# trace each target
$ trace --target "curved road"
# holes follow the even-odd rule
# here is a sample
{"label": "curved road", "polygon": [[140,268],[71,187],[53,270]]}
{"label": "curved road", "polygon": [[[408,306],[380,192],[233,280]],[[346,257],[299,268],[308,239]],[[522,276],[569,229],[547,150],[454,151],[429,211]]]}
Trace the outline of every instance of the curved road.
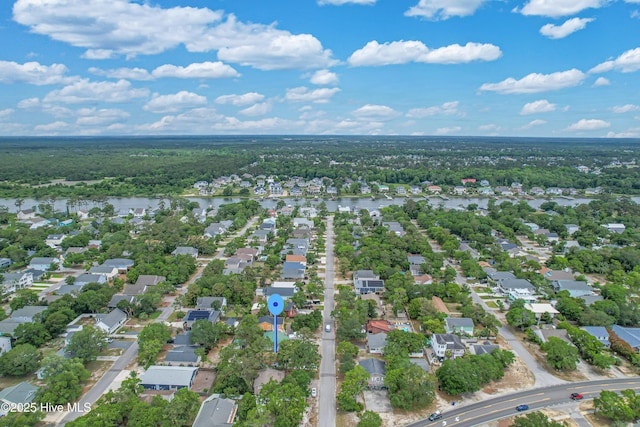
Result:
{"label": "curved road", "polygon": [[524,404],[529,405],[529,411],[533,411],[551,406],[566,404],[571,405],[570,394],[574,392],[582,393],[587,400],[597,397],[602,390],[614,391],[618,392],[627,389],[640,390],[640,378],[619,378],[613,379],[562,384],[548,387],[536,388],[499,397],[468,405],[448,411],[443,411],[443,416],[440,420],[432,421],[425,419],[407,425],[407,427],[440,426],[473,427],[495,420],[519,414],[514,408],[519,405]]}
{"label": "curved road", "polygon": [[[325,281],[324,308],[323,316],[324,320],[322,336],[322,356],[320,368],[319,399],[319,427],[335,427],[336,407],[336,379],[335,356],[335,330],[334,323],[331,319],[331,314],[334,308],[334,260],[333,245],[334,247],[333,215],[327,218]],[[331,324],[331,332],[326,332],[324,325]]]}

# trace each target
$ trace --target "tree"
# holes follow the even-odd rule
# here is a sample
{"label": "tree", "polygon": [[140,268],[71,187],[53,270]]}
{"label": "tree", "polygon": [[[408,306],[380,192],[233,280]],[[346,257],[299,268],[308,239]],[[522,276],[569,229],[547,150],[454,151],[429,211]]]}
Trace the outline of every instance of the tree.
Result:
{"label": "tree", "polygon": [[71,338],[69,343],[66,348],[66,352],[73,355],[81,360],[85,364],[95,360],[100,352],[101,352],[107,347],[107,334],[101,330],[97,328],[89,326],[85,326],[82,330],[75,332]]}
{"label": "tree", "polygon": [[193,323],[191,330],[191,335],[190,339],[192,344],[199,344],[208,349],[213,348],[217,343],[226,330],[226,324],[219,322],[214,324],[206,319],[201,319]]}
{"label": "tree", "polygon": [[345,378],[341,386],[341,391],[338,393],[337,398],[338,407],[342,410],[351,412],[361,410],[362,404],[356,401],[356,396],[365,390],[368,384],[369,375],[365,369],[361,366],[357,365],[355,368],[346,373]]}
{"label": "tree", "polygon": [[15,292],[9,304],[12,311],[17,310],[26,306],[35,304],[39,298],[36,292],[28,289],[20,289]]}
{"label": "tree", "polygon": [[385,376],[385,384],[389,389],[391,405],[396,408],[405,409],[414,409],[423,408],[431,404],[435,398],[435,378],[418,366],[406,361],[395,369],[388,370]]}
{"label": "tree", "polygon": [[75,400],[81,396],[83,388],[82,383],[86,381],[90,376],[90,372],[84,367],[82,361],[76,358],[70,359],[66,359],[62,357],[53,355],[45,358],[42,364],[43,372],[43,377],[47,385],[46,388],[41,388],[38,395],[38,400],[43,403],[56,404],[64,404]]}
{"label": "tree", "polygon": [[375,412],[367,410],[360,415],[360,419],[356,427],[380,427],[382,424],[382,420],[380,416]]}
{"label": "tree", "polygon": [[313,371],[317,370],[319,366],[320,358],[316,344],[308,341],[298,340],[288,340],[281,343],[278,350],[277,357],[278,362],[286,369],[297,369]]}
{"label": "tree", "polygon": [[18,325],[13,334],[17,344],[30,344],[36,347],[40,347],[51,338],[45,326],[41,323],[33,323],[22,323]]}
{"label": "tree", "polygon": [[176,426],[190,425],[194,419],[200,406],[199,395],[195,392],[191,391],[186,388],[182,388],[177,391],[171,401],[171,404],[167,405],[164,415],[164,419],[170,421],[171,425]]}
{"label": "tree", "polygon": [[40,422],[45,418],[45,413],[38,411],[32,412],[10,412],[5,416],[0,419],[0,427],[34,427],[40,424]]}
{"label": "tree", "polygon": [[536,321],[535,314],[529,310],[522,308],[512,308],[507,312],[506,317],[507,321],[511,326],[519,328],[523,330],[529,326],[533,325]]}
{"label": "tree", "polygon": [[627,422],[632,421],[640,414],[636,414],[626,401],[625,396],[611,391],[602,390],[599,397],[594,398],[594,408],[597,413],[614,421],[623,421]]}
{"label": "tree", "polygon": [[547,342],[548,343],[543,344],[542,348],[547,354],[547,362],[555,369],[560,371],[569,370],[575,370],[579,359],[578,354],[578,349],[572,345],[556,337],[550,337]]}
{"label": "tree", "polygon": [[256,426],[271,425],[281,427],[297,427],[300,423],[306,407],[305,400],[306,396],[303,390],[297,385],[293,383],[281,383],[271,380],[262,387],[257,400],[256,406],[248,412],[245,425],[250,426]]}
{"label": "tree", "polygon": [[38,349],[32,345],[28,344],[19,344],[9,351],[0,356],[0,374],[8,376],[22,376],[35,371],[40,367],[40,363],[42,356]]}
{"label": "tree", "polygon": [[516,417],[512,426],[513,427],[565,427],[568,425],[565,423],[560,423],[549,419],[546,415],[541,412],[532,412],[522,416]]}

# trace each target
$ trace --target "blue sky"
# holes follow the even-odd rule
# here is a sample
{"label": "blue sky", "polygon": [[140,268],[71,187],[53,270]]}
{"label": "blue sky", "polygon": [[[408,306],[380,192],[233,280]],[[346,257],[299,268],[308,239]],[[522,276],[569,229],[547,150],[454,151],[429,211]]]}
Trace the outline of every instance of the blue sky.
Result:
{"label": "blue sky", "polygon": [[573,137],[640,137],[640,0],[157,0],[15,0],[0,3],[0,135],[106,135],[291,134],[474,135]]}

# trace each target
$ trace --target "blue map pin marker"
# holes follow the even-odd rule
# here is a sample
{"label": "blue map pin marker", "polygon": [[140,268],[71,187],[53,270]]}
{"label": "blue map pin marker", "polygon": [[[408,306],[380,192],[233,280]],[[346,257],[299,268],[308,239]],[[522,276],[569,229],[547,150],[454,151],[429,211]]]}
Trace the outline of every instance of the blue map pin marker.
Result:
{"label": "blue map pin marker", "polygon": [[272,294],[268,300],[268,308],[270,313],[274,315],[274,353],[277,353],[278,349],[278,340],[277,336],[278,330],[277,324],[278,326],[277,316],[283,312],[284,308],[284,301],[282,297],[278,294]]}

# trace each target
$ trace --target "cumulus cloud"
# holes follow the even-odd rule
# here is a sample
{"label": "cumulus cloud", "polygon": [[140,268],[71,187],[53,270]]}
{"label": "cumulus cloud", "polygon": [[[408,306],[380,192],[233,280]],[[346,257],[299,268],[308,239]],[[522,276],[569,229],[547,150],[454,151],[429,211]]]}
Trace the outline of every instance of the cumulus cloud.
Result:
{"label": "cumulus cloud", "polygon": [[435,106],[423,108],[417,108],[411,109],[407,112],[406,116],[410,118],[422,118],[435,115],[444,114],[446,115],[455,114],[459,111],[458,110],[459,101],[453,101],[451,102],[446,102],[439,106]]}
{"label": "cumulus cloud", "polygon": [[232,62],[261,69],[321,68],[336,64],[331,51],[324,49],[319,41],[311,34],[294,34],[271,25],[238,22],[233,14],[225,17],[223,11],[214,11],[207,8],[185,7],[164,8],[145,2],[141,4],[127,0],[16,0],[13,9],[13,16],[15,21],[30,28],[32,32],[48,36],[55,40],[86,49],[84,57],[90,59],[106,59],[124,55],[128,57],[157,54],[182,45],[190,52],[201,52],[218,51],[218,58],[223,61]]}
{"label": "cumulus cloud", "polygon": [[597,119],[582,119],[577,122],[570,125],[567,129],[569,131],[585,131],[598,130],[610,127],[610,123],[603,120]]}
{"label": "cumulus cloud", "polygon": [[272,108],[271,104],[267,102],[255,104],[238,112],[238,114],[246,116],[257,116],[264,115],[270,112]]}
{"label": "cumulus cloud", "polygon": [[444,135],[456,133],[460,132],[463,129],[459,126],[453,126],[449,127],[444,127],[436,129],[435,134],[438,135]]}
{"label": "cumulus cloud", "polygon": [[619,71],[624,73],[633,72],[640,70],[640,48],[635,48],[622,53],[618,58],[606,61],[589,70],[590,73],[599,73],[614,70]]}
{"label": "cumulus cloud", "polygon": [[33,97],[34,98],[29,98],[22,100],[18,102],[17,107],[21,109],[31,109],[36,108],[40,106],[40,102],[39,98]]}
{"label": "cumulus cloud", "polygon": [[412,7],[405,12],[405,16],[414,16],[437,20],[445,20],[454,16],[462,17],[472,15],[483,4],[485,0],[420,0],[418,4]]}
{"label": "cumulus cloud", "polygon": [[336,85],[339,81],[338,77],[335,73],[325,69],[323,70],[319,70],[314,73],[310,78],[310,82],[315,85]]}
{"label": "cumulus cloud", "polygon": [[304,124],[301,122],[288,120],[276,117],[257,120],[242,121],[234,117],[226,117],[221,121],[213,124],[212,129],[216,131],[224,131],[230,133],[280,133],[284,131],[284,133],[295,130],[297,130]]}
{"label": "cumulus cloud", "polygon": [[520,112],[521,115],[526,115],[542,113],[556,111],[556,104],[551,103],[544,99],[525,104]]}
{"label": "cumulus cloud", "polygon": [[482,125],[478,126],[478,130],[485,132],[496,132],[502,129],[501,128],[499,125],[495,124],[485,124],[487,125]]}
{"label": "cumulus cloud", "polygon": [[109,78],[130,80],[145,81],[153,80],[154,78],[146,69],[140,68],[122,68],[105,70],[95,67],[91,67],[87,70],[92,74]]}
{"label": "cumulus cloud", "polygon": [[599,8],[609,3],[609,0],[529,0],[521,9],[515,8],[514,11],[522,13],[523,15],[542,16],[555,18],[565,16],[574,15],[588,8]]}
{"label": "cumulus cloud", "polygon": [[0,119],[2,119],[11,115],[12,113],[13,115],[14,110],[9,108],[10,109],[6,109],[0,110]]}
{"label": "cumulus cloud", "polygon": [[607,86],[608,86],[611,84],[609,80],[603,77],[599,77],[599,79],[598,77],[592,86],[594,87]]}
{"label": "cumulus cloud", "polygon": [[338,88],[322,88],[310,90],[306,87],[296,87],[298,88],[287,89],[285,99],[292,102],[302,102],[325,103],[330,101],[331,97],[341,90]]}
{"label": "cumulus cloud", "polygon": [[574,87],[582,83],[586,76],[584,73],[576,69],[572,69],[566,71],[547,74],[532,73],[519,80],[512,78],[508,78],[498,83],[485,83],[480,87],[480,91],[491,91],[503,94],[512,94],[535,93],[563,89],[563,88]]}
{"label": "cumulus cloud", "polygon": [[168,77],[187,79],[191,78],[206,79],[211,79],[235,77],[241,76],[238,72],[230,66],[218,61],[219,62],[213,62],[193,63],[185,67],[167,64],[160,66],[153,70],[152,75],[157,78]]}
{"label": "cumulus cloud", "polygon": [[584,29],[588,23],[595,20],[592,18],[573,18],[566,21],[562,25],[547,24],[540,28],[540,33],[545,36],[554,39],[559,39],[564,38],[573,33],[580,30]]}
{"label": "cumulus cloud", "polygon": [[620,106],[615,106],[610,109],[614,113],[620,114],[630,112],[640,111],[640,106],[632,104],[628,104]]}
{"label": "cumulus cloud", "polygon": [[538,126],[543,125],[547,123],[547,121],[539,119],[537,119],[530,122],[526,125],[521,128],[524,129],[530,129],[536,126]]}
{"label": "cumulus cloud", "polygon": [[0,61],[0,83],[12,84],[21,83],[36,85],[43,85],[66,84],[78,79],[75,77],[69,77],[65,76],[68,70],[66,66],[62,64],[53,64],[49,66],[43,65],[37,62],[28,62],[21,64],[10,61]]}
{"label": "cumulus cloud", "polygon": [[259,102],[264,99],[264,95],[254,92],[249,92],[241,95],[233,94],[220,96],[214,101],[219,104],[228,104],[236,106],[242,106],[254,104]]}
{"label": "cumulus cloud", "polygon": [[371,5],[375,4],[377,0],[318,0],[318,4],[321,5],[337,5],[352,4],[367,5]]}
{"label": "cumulus cloud", "polygon": [[106,109],[84,108],[77,111],[78,117],[75,124],[82,126],[100,126],[111,125],[115,123],[120,123],[125,121],[131,116],[128,112],[118,109]]}
{"label": "cumulus cloud", "polygon": [[70,129],[71,127],[69,124],[63,121],[58,121],[47,124],[39,125],[35,126],[35,131],[39,132],[54,133]]}
{"label": "cumulus cloud", "polygon": [[411,62],[445,64],[468,63],[474,61],[494,61],[503,55],[500,48],[491,44],[483,44],[470,42],[463,46],[456,44],[434,49],[430,49],[420,41],[399,41],[380,44],[376,41],[370,41],[362,48],[354,52],[347,61],[352,66],[376,66],[396,64],[403,64]]}
{"label": "cumulus cloud", "polygon": [[382,105],[367,104],[351,112],[353,115],[360,119],[382,121],[392,120],[402,114],[387,106]]}
{"label": "cumulus cloud", "polygon": [[130,82],[125,80],[120,80],[116,82],[92,82],[86,79],[84,79],[60,89],[49,92],[43,99],[43,103],[55,103],[59,102],[69,104],[91,102],[104,102],[121,103],[128,102],[136,98],[147,97],[149,93],[148,89],[141,89],[133,88]]}
{"label": "cumulus cloud", "polygon": [[207,103],[206,97],[187,91],[181,91],[175,94],[163,95],[154,94],[154,96],[142,109],[155,113],[174,113],[179,111],[204,105]]}

